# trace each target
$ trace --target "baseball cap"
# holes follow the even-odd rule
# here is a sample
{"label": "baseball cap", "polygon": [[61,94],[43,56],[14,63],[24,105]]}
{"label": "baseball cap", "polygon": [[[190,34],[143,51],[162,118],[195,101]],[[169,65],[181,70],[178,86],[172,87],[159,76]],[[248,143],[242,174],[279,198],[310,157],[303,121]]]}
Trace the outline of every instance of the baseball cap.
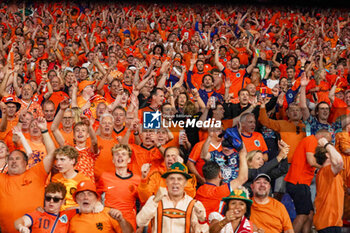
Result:
{"label": "baseball cap", "polygon": [[80,192],[87,191],[91,191],[95,193],[98,199],[100,198],[100,196],[97,192],[96,187],[96,185],[89,180],[84,180],[86,181],[81,181],[77,186],[77,188],[75,192],[73,194],[73,198],[75,202],[76,200],[76,195]]}
{"label": "baseball cap", "polygon": [[255,178],[253,182],[254,182],[258,179],[262,177],[265,178],[270,182],[271,182],[271,180],[270,176],[264,173],[259,173],[261,174],[258,174]]}
{"label": "baseball cap", "polygon": [[96,81],[91,81],[85,80],[81,82],[80,82],[78,86],[78,88],[80,92],[84,90],[84,88],[90,85],[94,85]]}

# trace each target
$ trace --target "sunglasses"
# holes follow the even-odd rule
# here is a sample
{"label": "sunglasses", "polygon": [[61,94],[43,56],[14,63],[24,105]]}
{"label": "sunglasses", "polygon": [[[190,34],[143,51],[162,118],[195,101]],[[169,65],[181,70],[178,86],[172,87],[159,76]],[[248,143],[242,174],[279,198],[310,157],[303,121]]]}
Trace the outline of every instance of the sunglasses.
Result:
{"label": "sunglasses", "polygon": [[52,199],[54,203],[58,203],[60,201],[64,199],[59,197],[45,196],[45,201],[50,202]]}
{"label": "sunglasses", "polygon": [[300,132],[300,126],[296,126],[296,134],[299,134]]}

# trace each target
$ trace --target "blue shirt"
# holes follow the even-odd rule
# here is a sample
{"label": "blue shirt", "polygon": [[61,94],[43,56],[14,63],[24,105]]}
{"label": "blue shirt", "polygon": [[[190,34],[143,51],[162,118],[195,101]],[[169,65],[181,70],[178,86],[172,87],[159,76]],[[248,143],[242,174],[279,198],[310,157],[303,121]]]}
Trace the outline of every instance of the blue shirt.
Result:
{"label": "blue shirt", "polygon": [[224,183],[228,183],[238,177],[239,165],[239,154],[238,152],[234,152],[234,153],[228,156],[224,155],[223,153],[216,150],[211,152],[210,151],[211,157],[210,161],[214,161],[220,166],[222,175],[223,177],[223,181]]}

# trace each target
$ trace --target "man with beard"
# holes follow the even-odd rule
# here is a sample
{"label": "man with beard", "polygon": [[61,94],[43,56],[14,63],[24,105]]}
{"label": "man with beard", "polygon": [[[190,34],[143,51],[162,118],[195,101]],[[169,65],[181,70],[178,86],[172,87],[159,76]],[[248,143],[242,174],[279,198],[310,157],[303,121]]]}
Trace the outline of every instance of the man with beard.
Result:
{"label": "man with beard", "polygon": [[283,204],[273,198],[269,197],[271,186],[271,178],[267,175],[263,173],[257,175],[253,182],[251,186],[253,193],[253,204],[251,208],[251,214],[250,219],[257,227],[262,229],[266,232],[273,233],[282,233],[280,232],[289,233],[294,233],[294,231],[287,211]]}
{"label": "man with beard", "polygon": [[[214,102],[218,101],[222,102],[223,101],[223,97],[221,95],[214,91],[214,80],[213,76],[209,74],[205,74],[202,79],[202,82],[201,87],[203,88],[198,89],[199,94],[201,98],[205,104],[207,103],[210,97],[215,97],[216,101]],[[193,89],[196,87],[192,84],[190,76],[187,80],[188,83],[191,89]]]}
{"label": "man with beard", "polygon": [[134,231],[130,223],[126,220],[124,218],[122,214],[119,210],[106,207],[99,213],[94,213],[94,208],[100,197],[96,190],[96,186],[90,181],[83,181],[78,184],[77,191],[73,194],[74,200],[79,204],[80,214],[73,217],[70,222],[69,232],[72,233],[98,233],[103,232],[110,233],[114,232],[121,233],[130,233]]}
{"label": "man with beard", "polygon": [[[201,60],[191,59],[190,64],[189,70],[187,76],[187,82],[190,88],[192,89],[197,88],[195,89],[200,89],[202,84],[204,75],[205,75],[204,68],[204,62]],[[195,73],[193,73],[194,64],[195,66],[196,64],[197,72]]]}
{"label": "man with beard", "polygon": [[225,76],[225,80],[228,79],[232,82],[230,88],[229,93],[233,93],[235,98],[238,94],[239,90],[246,87],[247,84],[251,82],[247,76],[248,76],[256,65],[258,59],[255,55],[252,61],[252,62],[247,68],[243,69],[240,68],[240,59],[237,57],[233,57],[230,61],[230,68],[229,66],[225,67],[219,60],[219,47],[217,47],[215,51],[215,64],[224,75]]}

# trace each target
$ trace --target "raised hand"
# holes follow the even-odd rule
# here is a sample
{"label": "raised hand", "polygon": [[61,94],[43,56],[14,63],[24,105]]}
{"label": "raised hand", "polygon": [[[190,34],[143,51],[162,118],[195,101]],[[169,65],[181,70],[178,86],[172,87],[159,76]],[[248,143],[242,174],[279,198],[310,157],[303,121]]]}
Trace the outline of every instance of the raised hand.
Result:
{"label": "raised hand", "polygon": [[66,98],[60,102],[60,109],[64,111],[69,107],[70,103],[69,99],[67,98]]}
{"label": "raised hand", "polygon": [[46,119],[42,117],[38,117],[37,121],[37,125],[40,130],[42,131],[47,130],[47,123]]}
{"label": "raised hand", "polygon": [[159,187],[159,188],[154,198],[154,202],[158,203],[160,201],[166,196],[168,195],[167,189],[163,187]]}
{"label": "raised hand", "polygon": [[151,166],[151,164],[150,163],[146,163],[142,165],[141,169],[142,179],[144,179],[148,176]]}

